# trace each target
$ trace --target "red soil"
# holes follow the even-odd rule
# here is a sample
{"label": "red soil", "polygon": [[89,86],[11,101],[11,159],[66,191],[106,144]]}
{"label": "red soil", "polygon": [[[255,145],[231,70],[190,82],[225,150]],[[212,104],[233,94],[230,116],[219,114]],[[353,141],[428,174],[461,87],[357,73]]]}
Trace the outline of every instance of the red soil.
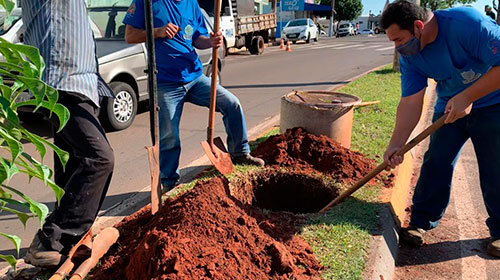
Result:
{"label": "red soil", "polygon": [[297,230],[297,219],[293,214],[278,212],[264,213],[260,210],[237,200],[228,195],[228,182],[224,179],[216,178],[207,182],[198,183],[193,190],[183,194],[176,198],[167,200],[159,213],[152,217],[148,206],[117,225],[121,232],[118,244],[114,246],[103,260],[101,265],[91,279],[168,279],[319,279],[321,267],[308,244],[295,234]]}
{"label": "red soil", "polygon": [[338,181],[345,183],[351,183],[361,178],[375,168],[375,162],[364,157],[361,153],[349,150],[343,147],[339,144],[326,136],[318,136],[308,133],[303,128],[299,128],[288,129],[284,134],[280,135],[272,136],[267,140],[259,145],[252,154],[265,160],[266,165],[274,165],[290,167],[303,170],[319,171],[330,175]]}
{"label": "red soil", "polygon": [[[255,197],[248,182],[233,192],[237,199],[230,195],[228,182],[222,178],[216,178],[206,182],[199,182],[193,189],[173,199],[167,199],[160,211],[155,216],[151,216],[149,206],[118,223],[121,235],[117,244],[110,249],[98,269],[93,272],[91,279],[217,279],[319,279],[322,267],[316,259],[310,246],[297,235],[305,221],[304,217],[285,212],[264,211],[251,205]],[[254,154],[264,158],[268,164],[293,167],[305,174],[318,171],[325,173],[340,181],[347,182],[360,178],[373,168],[373,161],[367,160],[359,153],[347,150],[328,138],[307,134],[302,128],[287,131],[284,135],[272,137],[258,147]],[[315,192],[316,185],[306,182],[310,192]],[[287,200],[286,196],[279,196],[280,200]],[[316,199],[311,199],[316,205],[320,202]],[[269,173],[274,174],[272,168]]]}

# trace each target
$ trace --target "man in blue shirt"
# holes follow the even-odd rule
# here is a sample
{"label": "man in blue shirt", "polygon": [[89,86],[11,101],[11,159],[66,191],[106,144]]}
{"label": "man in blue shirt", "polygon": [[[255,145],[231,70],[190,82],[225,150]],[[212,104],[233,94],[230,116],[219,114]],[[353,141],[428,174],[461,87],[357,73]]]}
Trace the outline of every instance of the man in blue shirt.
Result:
{"label": "man in blue shirt", "polygon": [[54,144],[69,153],[69,159],[64,170],[56,155],[54,162],[54,182],[66,192],[59,203],[47,218],[42,228],[36,235],[25,257],[25,262],[42,267],[53,267],[59,265],[69,251],[91,227],[101,206],[110,183],[114,164],[113,152],[98,119],[99,101],[101,97],[113,97],[112,92],[99,76],[93,36],[84,0],[62,1],[38,0],[22,0],[22,15],[25,43],[37,47],[46,64],[43,76],[45,82],[59,91],[59,102],[68,108],[70,117],[64,129],[54,135]]}
{"label": "man in blue shirt", "polygon": [[[153,0],[153,19],[157,68],[159,115],[160,137],[160,168],[162,185],[169,190],[176,185],[180,177],[178,168],[180,151],[179,124],[184,102],[190,102],[197,105],[209,107],[210,79],[202,74],[202,64],[194,48],[203,49],[221,46],[223,41],[221,32],[208,34],[202,13],[196,0]],[[234,163],[264,166],[264,160],[250,156],[248,141],[243,111],[238,99],[221,85],[217,86],[216,111],[221,112],[227,135],[228,150]],[[144,0],[134,0],[131,5],[123,21],[126,25],[125,39],[129,43],[141,43],[146,41]]]}
{"label": "man in blue shirt", "polygon": [[405,0],[391,3],[384,12],[381,21],[389,39],[394,42],[400,54],[402,97],[398,106],[395,128],[389,145],[384,155],[384,159],[392,169],[404,159],[393,154],[405,144],[418,121],[422,111],[423,100],[428,78],[433,78],[437,83],[437,102],[435,106],[433,120],[437,120],[447,112],[446,123],[431,136],[429,148],[425,154],[420,176],[414,192],[410,226],[402,231],[402,240],[414,245],[423,245],[423,231],[435,228],[442,217],[449,202],[452,177],[455,162],[464,143],[470,138],[474,146],[479,167],[481,186],[485,205],[489,216],[486,223],[490,230],[491,238],[487,253],[500,258],[500,154],[500,62],[500,28],[492,19],[488,18],[471,8],[454,8],[431,12]]}

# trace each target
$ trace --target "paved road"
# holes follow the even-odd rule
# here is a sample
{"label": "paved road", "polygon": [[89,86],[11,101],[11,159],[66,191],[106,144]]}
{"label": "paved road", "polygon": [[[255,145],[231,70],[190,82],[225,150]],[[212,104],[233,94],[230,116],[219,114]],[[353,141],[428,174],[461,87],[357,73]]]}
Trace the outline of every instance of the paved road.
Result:
{"label": "paved road", "polygon": [[[322,90],[346,83],[347,80],[368,70],[392,61],[393,48],[384,35],[372,37],[360,36],[340,39],[320,38],[319,42],[308,44],[292,44],[292,52],[286,52],[276,47],[268,47],[262,56],[251,56],[245,51],[227,57],[222,73],[222,84],[238,96],[245,110],[247,126],[249,130],[279,113],[279,102],[282,95],[294,89],[309,90]],[[107,135],[115,153],[116,162],[114,175],[103,208],[108,209],[149,185],[149,173],[145,146],[150,145],[149,130],[149,115],[143,108],[131,127],[123,131],[110,133]],[[181,123],[181,138],[182,144],[181,167],[204,155],[199,143],[206,137],[207,109],[187,104],[184,109],[184,113]],[[32,218],[25,229],[14,216],[0,213],[0,231],[18,234],[23,239],[22,247],[26,249],[40,224]],[[37,200],[46,203],[52,208],[54,204],[54,197],[50,190],[35,180],[29,184],[25,178],[19,177],[12,180],[9,184],[17,187]],[[25,123],[41,134],[50,138],[50,130],[47,123],[37,120],[33,120]],[[2,239],[0,246],[0,254],[10,254],[14,252],[10,243]],[[216,135],[225,136],[220,117],[216,121]],[[25,145],[25,150],[32,153],[34,149],[32,145]],[[45,162],[52,167],[52,160],[50,155]]]}

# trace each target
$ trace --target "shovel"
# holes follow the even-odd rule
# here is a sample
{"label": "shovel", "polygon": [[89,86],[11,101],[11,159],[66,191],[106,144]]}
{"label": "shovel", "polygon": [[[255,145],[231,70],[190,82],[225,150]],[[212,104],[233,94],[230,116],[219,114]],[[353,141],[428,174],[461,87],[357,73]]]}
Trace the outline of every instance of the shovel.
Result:
{"label": "shovel", "polygon": [[[209,120],[207,130],[207,140],[202,142],[201,145],[207,156],[214,166],[221,174],[225,175],[230,174],[233,170],[233,165],[230,157],[220,137],[213,139],[214,124],[214,120],[216,100],[217,75],[218,73],[218,48],[212,48],[212,70],[210,94]],[[216,34],[219,30],[220,18],[221,0],[214,0],[214,28],[213,32]]]}
{"label": "shovel", "polygon": [[153,25],[152,4],[152,0],[145,0],[145,7],[146,31],[146,39],[148,62],[148,67],[147,71],[148,77],[148,83],[150,115],[150,129],[152,142],[152,146],[144,147],[147,148],[151,179],[151,211],[153,215],[158,212],[161,206],[161,190],[160,181],[159,158],[159,137],[158,114],[159,108],[156,94],[157,90],[155,56],[154,46]]}
{"label": "shovel", "polygon": [[[355,185],[351,187],[341,194],[322,209],[318,213],[324,213],[330,208],[338,204],[358,190],[370,180],[377,175],[382,171],[388,167],[387,163],[383,162],[367,175],[358,181]],[[423,131],[414,138],[394,154],[396,155],[403,155],[442,126],[448,114],[445,114],[430,126]]]}

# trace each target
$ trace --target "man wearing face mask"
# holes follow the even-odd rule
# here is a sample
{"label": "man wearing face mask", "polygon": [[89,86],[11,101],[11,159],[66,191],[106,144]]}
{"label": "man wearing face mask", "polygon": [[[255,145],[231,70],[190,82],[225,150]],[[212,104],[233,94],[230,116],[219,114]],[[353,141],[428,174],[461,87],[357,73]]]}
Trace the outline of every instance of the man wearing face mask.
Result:
{"label": "man wearing face mask", "polygon": [[490,230],[491,238],[488,247],[488,254],[500,258],[500,154],[500,65],[500,27],[491,19],[482,15],[473,9],[463,7],[431,12],[405,0],[391,3],[382,15],[381,23],[389,39],[394,42],[400,54],[402,97],[397,108],[396,123],[390,143],[384,155],[384,159],[392,169],[402,162],[403,158],[394,154],[406,143],[422,112],[423,100],[428,78],[433,78],[437,83],[437,102],[434,109],[433,122],[447,113],[445,124],[431,136],[429,148],[425,154],[420,176],[414,192],[410,226],[402,231],[401,240],[416,246],[423,245],[423,233],[437,226],[449,202],[452,177],[455,162],[464,143],[470,138],[474,146],[479,167],[481,186],[485,205],[489,216],[486,223]]}

